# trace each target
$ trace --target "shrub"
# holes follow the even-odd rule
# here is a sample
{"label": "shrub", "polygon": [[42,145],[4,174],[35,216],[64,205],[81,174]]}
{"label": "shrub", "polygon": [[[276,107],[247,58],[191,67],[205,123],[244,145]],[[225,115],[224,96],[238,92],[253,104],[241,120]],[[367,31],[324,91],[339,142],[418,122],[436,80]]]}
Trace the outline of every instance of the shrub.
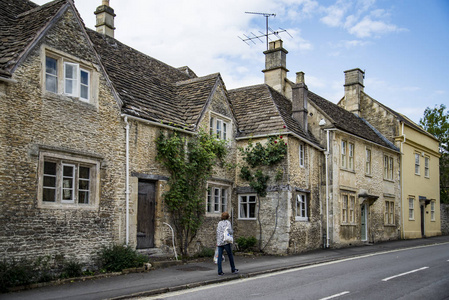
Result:
{"label": "shrub", "polygon": [[195,256],[200,257],[211,257],[211,258],[213,257],[215,253],[215,249],[204,247],[203,247],[200,252]]}
{"label": "shrub", "polygon": [[79,277],[83,275],[82,269],[82,265],[79,263],[73,260],[70,260],[65,263],[61,274],[61,278],[68,278],[75,277]]}
{"label": "shrub", "polygon": [[5,261],[0,262],[0,292],[7,292],[9,287],[31,284],[33,280],[34,273],[32,269],[32,263],[26,260],[17,261],[13,260],[9,262]]}
{"label": "shrub", "polygon": [[244,252],[249,251],[257,244],[257,239],[253,236],[249,237],[240,237],[236,239],[236,243],[238,244],[239,251],[240,250]]}
{"label": "shrub", "polygon": [[134,250],[127,246],[121,245],[112,245],[111,247],[107,247],[103,248],[100,254],[100,258],[103,269],[107,271],[118,272],[124,269],[128,268],[139,267],[148,262],[148,258],[138,253]]}

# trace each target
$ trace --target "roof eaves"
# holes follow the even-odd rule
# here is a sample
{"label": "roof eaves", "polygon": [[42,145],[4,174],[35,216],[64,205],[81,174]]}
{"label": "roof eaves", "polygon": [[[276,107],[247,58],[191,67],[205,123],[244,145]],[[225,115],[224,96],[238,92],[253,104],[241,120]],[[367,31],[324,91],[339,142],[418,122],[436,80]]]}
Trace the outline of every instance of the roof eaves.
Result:
{"label": "roof eaves", "polygon": [[[13,73],[16,69],[23,61],[27,56],[28,54],[41,39],[56,21],[65,13],[69,6],[68,0],[60,0],[61,3],[65,2],[56,13],[37,33],[30,43],[27,45],[19,55],[17,61],[13,66],[9,72]],[[35,12],[40,8],[38,7],[34,9],[31,11]]]}

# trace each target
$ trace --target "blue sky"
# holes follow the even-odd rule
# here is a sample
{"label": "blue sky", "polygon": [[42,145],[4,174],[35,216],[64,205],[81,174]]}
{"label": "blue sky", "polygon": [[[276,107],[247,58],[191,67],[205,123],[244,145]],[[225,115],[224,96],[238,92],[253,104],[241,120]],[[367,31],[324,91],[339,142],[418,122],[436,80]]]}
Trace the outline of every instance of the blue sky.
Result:
{"label": "blue sky", "polygon": [[[344,71],[355,68],[365,70],[365,92],[380,102],[418,122],[426,108],[442,104],[449,105],[449,0],[290,0],[229,0],[225,1],[195,0],[184,1],[176,0],[159,1],[151,0],[110,0],[110,5],[115,11],[115,37],[124,43],[140,51],[175,67],[188,65],[199,76],[220,72],[228,89],[263,83],[264,56],[265,44],[258,42],[249,46],[237,37],[265,30],[265,18],[259,15],[245,14],[246,11],[269,13],[275,13],[276,17],[268,18],[271,29],[285,28],[293,37],[281,33],[284,48],[288,50],[287,67],[290,71],[288,77],[294,82],[296,72],[303,71],[306,75],[305,80],[310,90],[335,103],[344,95]],[[94,29],[95,21],[94,9],[101,4],[101,0],[74,0],[76,5],[87,27]],[[42,4],[48,0],[36,0],[35,3]]]}

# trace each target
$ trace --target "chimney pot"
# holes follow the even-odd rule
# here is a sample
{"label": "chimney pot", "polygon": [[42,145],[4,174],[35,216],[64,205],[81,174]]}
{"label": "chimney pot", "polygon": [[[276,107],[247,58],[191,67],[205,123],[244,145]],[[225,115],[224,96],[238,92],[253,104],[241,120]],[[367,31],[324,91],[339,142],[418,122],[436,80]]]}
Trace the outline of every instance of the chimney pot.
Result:
{"label": "chimney pot", "polygon": [[305,73],[301,71],[302,72],[297,72],[296,75],[296,82],[297,84],[301,83],[305,83],[305,81],[304,77]]}

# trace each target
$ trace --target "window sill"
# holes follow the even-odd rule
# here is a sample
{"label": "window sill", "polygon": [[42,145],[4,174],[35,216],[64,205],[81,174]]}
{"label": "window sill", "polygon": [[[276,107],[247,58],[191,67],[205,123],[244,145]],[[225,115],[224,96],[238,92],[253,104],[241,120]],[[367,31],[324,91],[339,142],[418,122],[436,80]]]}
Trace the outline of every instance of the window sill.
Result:
{"label": "window sill", "polygon": [[356,226],[359,224],[351,223],[341,223],[341,226]]}
{"label": "window sill", "polygon": [[238,218],[238,220],[245,221],[254,221],[258,219],[254,218]]}
{"label": "window sill", "polygon": [[295,217],[295,221],[302,222],[309,222],[309,218],[307,217]]}
{"label": "window sill", "polygon": [[344,168],[340,167],[340,170],[343,171],[355,174],[356,173],[355,170]]}
{"label": "window sill", "polygon": [[396,225],[394,224],[384,224],[384,227],[396,227]]}

